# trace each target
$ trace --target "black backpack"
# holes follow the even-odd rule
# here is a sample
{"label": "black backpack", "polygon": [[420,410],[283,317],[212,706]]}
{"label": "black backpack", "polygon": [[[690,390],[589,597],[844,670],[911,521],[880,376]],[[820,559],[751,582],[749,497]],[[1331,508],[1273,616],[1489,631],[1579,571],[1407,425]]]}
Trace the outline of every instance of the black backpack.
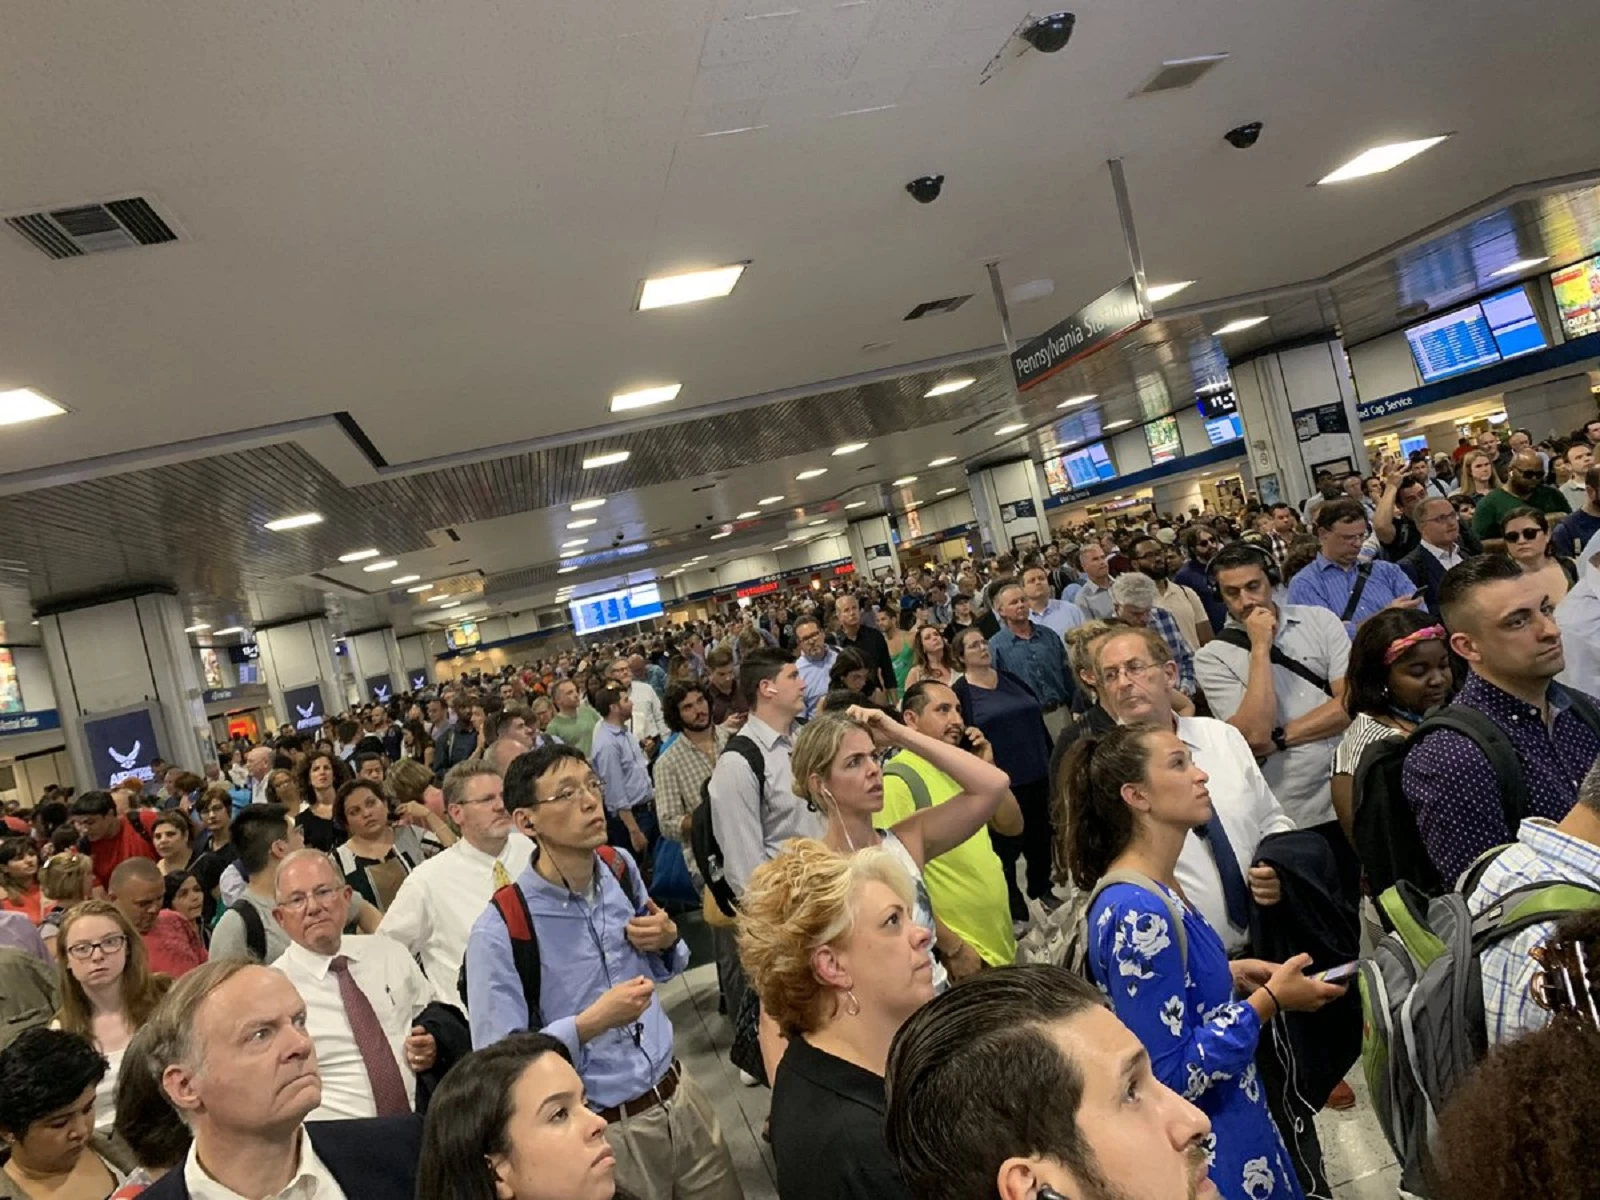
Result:
{"label": "black backpack", "polygon": [[[514,881],[499,888],[493,893],[490,906],[498,911],[506,925],[509,934],[513,961],[527,1005],[527,1030],[538,1031],[543,1025],[540,1010],[542,975],[536,927],[521,888]],[[640,912],[640,898],[623,856],[611,845],[597,847],[596,855],[621,886],[636,914]],[[463,1007],[469,1007],[466,964],[464,958],[456,982]]]}
{"label": "black backpack", "polygon": [[[1509,833],[1514,837],[1526,812],[1527,791],[1520,762],[1508,737],[1496,723],[1478,710],[1458,705],[1448,705],[1430,713],[1407,738],[1381,740],[1365,749],[1353,774],[1353,828],[1355,849],[1368,878],[1371,894],[1376,897],[1400,881],[1408,882],[1429,898],[1450,890],[1456,881],[1442,879],[1430,859],[1416,823],[1414,810],[1402,787],[1406,754],[1427,735],[1442,728],[1456,731],[1479,745],[1495,771]],[[1587,697],[1569,689],[1564,689],[1579,717],[1600,734],[1600,712]]]}
{"label": "black backpack", "polygon": [[[722,914],[731,919],[737,915],[737,902],[731,886],[725,878],[722,852],[715,835],[710,797],[710,776],[702,783],[701,800],[692,814],[689,845],[704,884]],[[759,746],[751,739],[741,734],[736,734],[729,738],[719,758],[733,752],[743,758],[749,766],[756,780],[758,791],[758,808],[765,803],[766,782],[764,756]]]}
{"label": "black backpack", "polygon": [[242,897],[230,904],[229,909],[240,917],[245,927],[247,948],[255,961],[264,963],[267,955],[267,941],[266,930],[263,919],[258,908],[246,898]]}

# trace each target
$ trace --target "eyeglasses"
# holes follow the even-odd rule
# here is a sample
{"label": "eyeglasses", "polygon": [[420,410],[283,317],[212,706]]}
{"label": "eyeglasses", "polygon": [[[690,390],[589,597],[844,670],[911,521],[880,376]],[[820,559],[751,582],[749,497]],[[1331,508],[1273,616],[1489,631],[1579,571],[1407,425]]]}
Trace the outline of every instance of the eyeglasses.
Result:
{"label": "eyeglasses", "polygon": [[67,952],[71,957],[82,961],[91,959],[97,950],[103,952],[107,957],[122,951],[128,942],[126,936],[120,933],[115,933],[96,941],[75,942],[67,947]]}
{"label": "eyeglasses", "polygon": [[315,899],[320,907],[328,907],[337,899],[342,889],[338,887],[325,885],[314,889],[309,893],[295,893],[279,902],[279,907],[291,912],[300,912],[306,909],[311,899]]}
{"label": "eyeglasses", "polygon": [[1544,535],[1544,530],[1535,527],[1527,529],[1514,531],[1506,530],[1503,535],[1505,541],[1512,544],[1522,541],[1531,542]]}
{"label": "eyeglasses", "polygon": [[1114,666],[1100,671],[1100,679],[1107,684],[1114,684],[1125,675],[1130,679],[1137,675],[1142,675],[1162,665],[1135,660],[1122,666]]}
{"label": "eyeglasses", "polygon": [[1545,472],[1541,469],[1515,469],[1512,473],[1521,477],[1529,479],[1543,479]]}
{"label": "eyeglasses", "polygon": [[577,801],[581,795],[586,794],[603,803],[605,794],[605,784],[598,778],[592,778],[586,783],[569,784],[561,789],[557,794],[541,803],[548,805],[565,805]]}

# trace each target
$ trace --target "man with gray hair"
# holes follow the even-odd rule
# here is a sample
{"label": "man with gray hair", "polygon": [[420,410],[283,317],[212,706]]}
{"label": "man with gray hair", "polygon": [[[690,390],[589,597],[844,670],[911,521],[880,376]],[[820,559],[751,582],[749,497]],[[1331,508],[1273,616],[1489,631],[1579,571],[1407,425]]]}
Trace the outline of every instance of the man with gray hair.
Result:
{"label": "man with gray hair", "polygon": [[1066,667],[1066,652],[1061,638],[1054,630],[1033,620],[1023,586],[1013,581],[1002,585],[994,595],[994,611],[1002,624],[989,643],[995,666],[1020,678],[1030,689],[1041,705],[1046,726],[1052,739],[1059,737],[1065,725],[1075,689]]}
{"label": "man with gray hair", "polygon": [[[1534,999],[1531,984],[1541,965],[1530,955],[1533,948],[1547,941],[1560,919],[1573,908],[1600,907],[1600,765],[1598,761],[1581,782],[1574,806],[1558,824],[1532,817],[1521,820],[1513,843],[1495,852],[1467,899],[1470,912],[1481,915],[1521,889],[1565,884],[1570,886],[1546,900],[1550,917],[1486,948],[1479,957],[1488,1040],[1492,1045],[1509,1041],[1548,1024],[1552,1014]],[[1540,899],[1536,892],[1525,898],[1530,904]]]}
{"label": "man with gray hair", "polygon": [[423,1121],[415,1115],[305,1124],[306,1117],[320,1105],[323,1090],[314,1043],[305,1028],[306,1005],[292,983],[280,972],[238,958],[211,962],[188,973],[164,999],[142,1031],[150,1070],[194,1137],[185,1160],[142,1193],[149,1200],[237,1197],[293,1197],[297,1200],[409,1200],[414,1195]]}
{"label": "man with gray hair", "polygon": [[1421,542],[1399,561],[1399,566],[1422,592],[1424,604],[1429,611],[1437,614],[1439,585],[1448,570],[1463,561],[1465,556],[1461,544],[1461,523],[1451,500],[1430,496],[1415,503],[1407,515],[1420,534]]}
{"label": "man with gray hair", "polygon": [[1133,626],[1155,629],[1171,649],[1178,671],[1178,690],[1192,698],[1197,691],[1193,649],[1184,637],[1174,616],[1158,603],[1159,597],[1154,580],[1139,572],[1127,572],[1112,581],[1110,590],[1115,616]]}

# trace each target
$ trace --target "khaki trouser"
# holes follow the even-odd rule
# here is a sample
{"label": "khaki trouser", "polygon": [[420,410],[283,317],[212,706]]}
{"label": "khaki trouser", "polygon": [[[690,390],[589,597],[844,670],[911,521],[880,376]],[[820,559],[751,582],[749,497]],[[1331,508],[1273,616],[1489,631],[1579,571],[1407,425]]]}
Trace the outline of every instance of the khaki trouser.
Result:
{"label": "khaki trouser", "polygon": [[743,1200],[743,1192],[711,1101],[685,1071],[672,1098],[636,1116],[621,1118],[608,1126],[607,1138],[617,1158],[615,1179],[618,1188],[639,1200]]}

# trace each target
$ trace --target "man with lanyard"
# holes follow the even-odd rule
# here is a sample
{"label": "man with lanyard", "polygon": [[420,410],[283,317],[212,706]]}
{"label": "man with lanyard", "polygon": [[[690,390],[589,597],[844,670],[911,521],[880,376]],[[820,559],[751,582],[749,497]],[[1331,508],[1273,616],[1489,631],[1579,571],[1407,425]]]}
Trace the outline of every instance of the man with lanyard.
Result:
{"label": "man with lanyard", "polygon": [[1319,607],[1337,615],[1352,639],[1358,623],[1384,608],[1417,608],[1422,602],[1415,584],[1397,564],[1383,560],[1357,562],[1368,530],[1365,510],[1354,499],[1325,502],[1318,510],[1314,524],[1320,547],[1319,555],[1291,579],[1288,592],[1289,603],[1303,607]]}
{"label": "man with lanyard", "polygon": [[1027,685],[1043,709],[1045,723],[1052,739],[1060,735],[1068,717],[1074,689],[1066,668],[1065,648],[1061,639],[1053,630],[1032,620],[1023,588],[1014,582],[1003,586],[995,596],[995,611],[1002,620],[1002,628],[989,640],[995,666],[1014,675]]}

